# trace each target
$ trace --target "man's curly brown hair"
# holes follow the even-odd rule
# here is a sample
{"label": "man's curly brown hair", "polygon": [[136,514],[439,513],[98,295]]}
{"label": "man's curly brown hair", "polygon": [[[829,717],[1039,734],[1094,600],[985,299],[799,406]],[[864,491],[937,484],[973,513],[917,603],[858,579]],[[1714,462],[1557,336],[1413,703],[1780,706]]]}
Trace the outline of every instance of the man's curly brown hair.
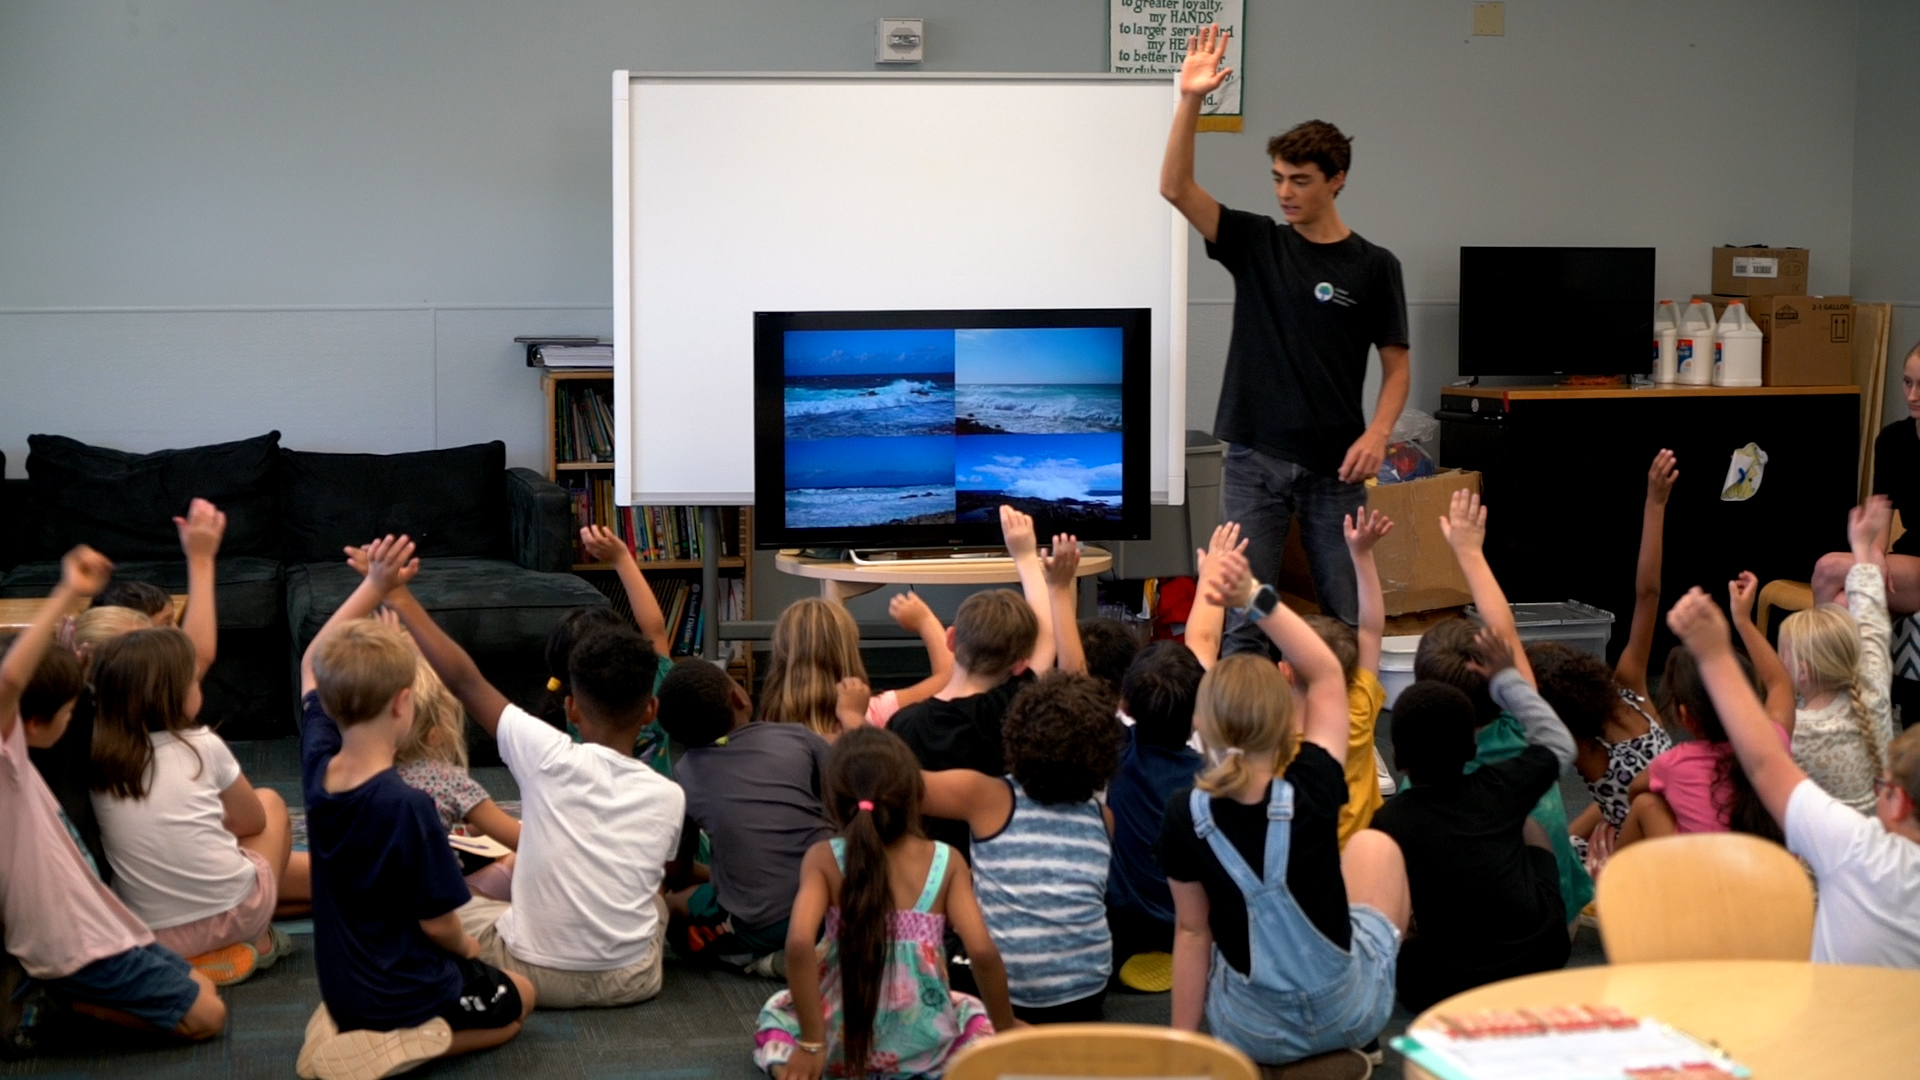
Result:
{"label": "man's curly brown hair", "polygon": [[1008,770],[1030,798],[1044,804],[1072,804],[1086,801],[1109,780],[1118,767],[1125,740],[1123,726],[1116,716],[1117,695],[1104,681],[1084,674],[1054,673],[1020,691],[1010,704],[1003,725],[1003,743]]}
{"label": "man's curly brown hair", "polygon": [[1267,147],[1268,157],[1295,165],[1316,164],[1326,178],[1330,180],[1347,171],[1351,162],[1351,140],[1333,124],[1317,119],[1304,122],[1269,140]]}

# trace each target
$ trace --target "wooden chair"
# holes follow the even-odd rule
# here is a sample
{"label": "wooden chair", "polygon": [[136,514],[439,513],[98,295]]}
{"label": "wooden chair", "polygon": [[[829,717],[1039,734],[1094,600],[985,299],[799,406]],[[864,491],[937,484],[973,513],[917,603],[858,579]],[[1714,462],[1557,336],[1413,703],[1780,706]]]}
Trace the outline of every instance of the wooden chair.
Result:
{"label": "wooden chair", "polygon": [[1018,1029],[972,1045],[954,1057],[945,1070],[946,1080],[999,1080],[1001,1076],[1150,1078],[1154,1077],[1207,1078],[1211,1080],[1260,1080],[1260,1070],[1244,1053],[1208,1036],[1147,1025],[1089,1023],[1052,1025]]}
{"label": "wooden chair", "polygon": [[1601,937],[1610,963],[1685,960],[1754,959],[1807,960],[1811,953],[1814,911],[1814,890],[1802,865],[1781,846],[1743,833],[1687,834],[1644,841],[1616,850],[1596,888]]}
{"label": "wooden chair", "polygon": [[[1767,634],[1771,608],[1776,607],[1789,611],[1807,610],[1816,605],[1810,583],[1777,578],[1763,585],[1756,599],[1755,626],[1763,636]],[[1889,531],[1889,546],[1901,538],[1905,531],[1900,514],[1895,510]]]}

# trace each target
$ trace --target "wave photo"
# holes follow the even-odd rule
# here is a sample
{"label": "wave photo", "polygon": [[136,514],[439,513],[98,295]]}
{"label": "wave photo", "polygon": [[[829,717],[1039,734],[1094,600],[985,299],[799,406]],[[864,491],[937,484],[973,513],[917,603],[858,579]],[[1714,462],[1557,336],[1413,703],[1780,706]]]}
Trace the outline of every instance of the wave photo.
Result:
{"label": "wave photo", "polygon": [[789,440],[811,440],[863,436],[914,436],[951,434],[954,429],[954,333],[946,330],[838,330],[834,331],[790,331],[785,336],[784,387],[785,434]]}
{"label": "wave photo", "polygon": [[955,439],[950,436],[893,436],[889,437],[848,437],[788,442],[786,448],[785,521],[788,528],[828,528],[952,524],[955,519]]}
{"label": "wave photo", "polygon": [[1118,522],[1122,520],[1122,435],[1112,434],[989,435],[958,438],[955,442],[956,510],[958,523],[996,522],[999,507],[1005,503],[1034,516],[1040,531],[1071,530],[1091,522]]}
{"label": "wave photo", "polygon": [[955,332],[955,431],[962,435],[1117,433],[1123,429],[1121,382],[1123,365],[1122,332],[1118,327],[1004,328],[964,330]]}

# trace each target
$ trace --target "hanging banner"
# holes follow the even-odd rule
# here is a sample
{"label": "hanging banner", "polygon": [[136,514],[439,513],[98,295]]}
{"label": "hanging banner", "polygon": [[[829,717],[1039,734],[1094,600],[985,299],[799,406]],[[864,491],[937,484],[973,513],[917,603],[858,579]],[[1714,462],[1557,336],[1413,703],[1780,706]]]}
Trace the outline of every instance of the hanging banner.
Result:
{"label": "hanging banner", "polygon": [[1223,66],[1233,70],[1227,80],[1206,98],[1199,121],[1199,131],[1242,131],[1243,83],[1242,51],[1245,0],[1110,0],[1110,72],[1176,74],[1185,60],[1187,38],[1211,23],[1230,33]]}

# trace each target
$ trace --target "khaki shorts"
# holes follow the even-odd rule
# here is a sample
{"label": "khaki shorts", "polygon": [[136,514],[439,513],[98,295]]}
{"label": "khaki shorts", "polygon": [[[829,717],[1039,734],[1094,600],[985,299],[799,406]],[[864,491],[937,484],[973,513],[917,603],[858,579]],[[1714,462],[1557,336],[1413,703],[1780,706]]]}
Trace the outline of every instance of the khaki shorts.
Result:
{"label": "khaki shorts", "polygon": [[510,953],[493,925],[511,905],[478,897],[458,910],[464,928],[478,939],[480,946],[479,958],[503,971],[518,973],[535,987],[537,1008],[559,1009],[624,1006],[647,1000],[659,994],[663,983],[663,947],[669,912],[664,898],[656,895],[657,926],[649,955],[641,961],[624,968],[603,971],[568,971],[526,963]]}

